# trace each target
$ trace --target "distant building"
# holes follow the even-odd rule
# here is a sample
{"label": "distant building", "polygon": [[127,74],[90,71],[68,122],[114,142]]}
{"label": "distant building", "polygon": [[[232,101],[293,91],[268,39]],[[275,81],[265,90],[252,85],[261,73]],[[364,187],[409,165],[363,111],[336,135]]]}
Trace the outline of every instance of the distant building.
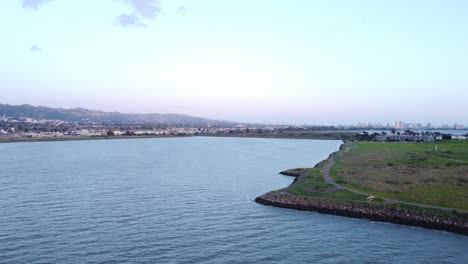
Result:
{"label": "distant building", "polygon": [[368,125],[370,124],[361,122],[359,123],[358,123],[357,127],[360,128],[366,128],[370,126]]}
{"label": "distant building", "polygon": [[33,119],[31,118],[20,118],[20,121],[27,123],[32,123],[33,121]]}
{"label": "distant building", "polygon": [[398,135],[381,135],[379,134],[374,137],[375,142],[376,141],[383,142],[387,141],[394,142],[434,142],[435,140],[434,136],[430,135],[404,135],[406,134]]}
{"label": "distant building", "polygon": [[403,121],[396,121],[395,124],[395,128],[398,129],[404,129],[404,125]]}

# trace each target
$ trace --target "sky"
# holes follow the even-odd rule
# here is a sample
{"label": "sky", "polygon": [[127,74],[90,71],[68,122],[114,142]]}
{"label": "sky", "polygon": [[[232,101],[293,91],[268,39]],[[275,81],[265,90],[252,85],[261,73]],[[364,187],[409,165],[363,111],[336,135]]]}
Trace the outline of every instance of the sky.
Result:
{"label": "sky", "polygon": [[10,0],[0,2],[0,103],[38,105],[67,108],[75,107],[132,113],[181,113],[209,118],[244,122],[294,124],[354,124],[358,122],[393,122],[397,120],[438,124],[468,123],[468,1],[395,0],[389,1],[315,0],[159,0]]}

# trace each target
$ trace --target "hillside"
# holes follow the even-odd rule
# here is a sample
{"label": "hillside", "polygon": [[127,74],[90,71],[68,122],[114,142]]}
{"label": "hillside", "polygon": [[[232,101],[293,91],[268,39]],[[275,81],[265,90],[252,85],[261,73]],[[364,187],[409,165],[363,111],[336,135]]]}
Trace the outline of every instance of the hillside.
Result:
{"label": "hillside", "polygon": [[27,105],[16,105],[0,104],[0,116],[19,118],[19,117],[26,118],[40,119],[57,120],[73,122],[86,121],[113,123],[146,124],[188,125],[217,125],[221,126],[228,125],[233,125],[238,124],[233,122],[213,120],[185,115],[175,114],[161,114],[157,113],[143,114],[132,114],[116,112],[107,112],[96,110],[91,110],[80,108],[66,109]]}

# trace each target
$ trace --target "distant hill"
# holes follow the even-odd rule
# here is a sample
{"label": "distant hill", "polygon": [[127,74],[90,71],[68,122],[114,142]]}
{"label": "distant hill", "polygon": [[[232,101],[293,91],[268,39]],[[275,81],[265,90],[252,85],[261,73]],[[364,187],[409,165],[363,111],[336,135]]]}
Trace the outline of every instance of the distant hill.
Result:
{"label": "distant hill", "polygon": [[71,122],[87,121],[113,123],[120,124],[124,123],[133,124],[152,124],[156,125],[160,124],[175,125],[192,125],[197,126],[216,125],[221,126],[234,125],[239,124],[234,122],[213,120],[185,115],[175,114],[160,114],[156,113],[144,114],[131,114],[116,112],[107,112],[96,110],[90,110],[82,108],[65,109],[59,108],[54,108],[39,106],[34,106],[26,104],[22,105],[16,105],[0,104],[0,116],[7,116],[5,117],[42,119],[68,121]]}

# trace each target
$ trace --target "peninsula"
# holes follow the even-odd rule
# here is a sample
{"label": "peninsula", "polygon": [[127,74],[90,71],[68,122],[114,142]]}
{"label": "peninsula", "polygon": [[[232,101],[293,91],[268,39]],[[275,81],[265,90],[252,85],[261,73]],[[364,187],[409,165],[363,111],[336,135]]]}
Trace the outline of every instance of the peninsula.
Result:
{"label": "peninsula", "polygon": [[468,141],[452,141],[428,143],[375,142],[344,142],[339,150],[312,168],[303,168],[284,171],[280,174],[296,177],[294,181],[289,187],[264,194],[256,198],[256,202],[266,205],[360,218],[449,231],[468,235]]}

